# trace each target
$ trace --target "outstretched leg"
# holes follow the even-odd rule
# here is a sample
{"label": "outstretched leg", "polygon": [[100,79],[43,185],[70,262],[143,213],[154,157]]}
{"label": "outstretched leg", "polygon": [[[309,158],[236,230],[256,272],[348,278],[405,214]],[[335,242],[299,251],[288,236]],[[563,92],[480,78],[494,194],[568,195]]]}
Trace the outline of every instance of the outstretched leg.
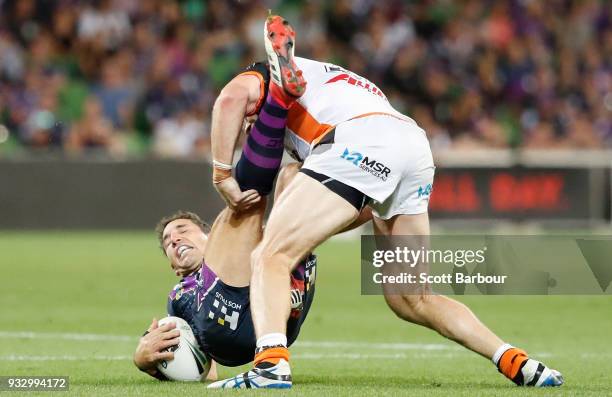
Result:
{"label": "outstretched leg", "polygon": [[[467,306],[453,299],[440,295],[435,295],[425,289],[420,289],[418,293],[412,295],[386,294],[385,299],[392,311],[401,319],[431,328],[442,335],[491,360],[503,374],[518,385],[541,386],[560,386],[563,382],[561,374],[528,357],[524,351],[505,343],[479,320]],[[387,220],[374,218],[374,226],[375,234],[384,236],[397,235],[425,236],[429,235],[429,222],[427,213],[415,215],[400,215]]]}

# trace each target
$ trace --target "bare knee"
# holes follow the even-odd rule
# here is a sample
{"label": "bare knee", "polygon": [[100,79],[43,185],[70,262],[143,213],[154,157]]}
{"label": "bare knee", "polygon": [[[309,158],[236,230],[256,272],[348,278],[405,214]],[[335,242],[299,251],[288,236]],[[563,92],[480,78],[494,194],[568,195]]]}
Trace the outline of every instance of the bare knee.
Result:
{"label": "bare knee", "polygon": [[264,267],[268,269],[271,268],[275,268],[281,271],[285,271],[290,272],[293,265],[294,261],[282,248],[264,244],[259,244],[251,254],[251,269],[253,274],[263,271]]}
{"label": "bare knee", "polygon": [[277,177],[276,183],[276,187],[274,195],[274,199],[276,200],[282,192],[289,184],[293,179],[300,169],[302,163],[292,163],[286,165],[282,167]]}

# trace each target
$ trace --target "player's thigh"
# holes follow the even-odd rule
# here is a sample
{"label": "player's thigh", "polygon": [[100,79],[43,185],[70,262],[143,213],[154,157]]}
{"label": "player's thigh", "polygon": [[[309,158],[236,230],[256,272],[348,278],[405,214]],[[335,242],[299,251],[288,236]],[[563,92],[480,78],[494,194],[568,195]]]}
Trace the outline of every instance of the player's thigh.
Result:
{"label": "player's thigh", "polygon": [[279,197],[270,214],[264,233],[263,239],[254,256],[282,254],[295,263],[321,243],[334,234],[352,222],[358,216],[358,211],[346,200],[316,180],[299,172]]}
{"label": "player's thigh", "polygon": [[376,235],[385,236],[389,236],[393,235],[400,236],[428,236],[430,233],[430,225],[427,211],[419,214],[399,214],[387,219],[383,219],[375,216],[373,217],[374,231]]}
{"label": "player's thigh", "polygon": [[276,183],[275,185],[274,200],[277,201],[280,195],[287,187],[300,170],[302,163],[291,163],[282,167],[277,177]]}

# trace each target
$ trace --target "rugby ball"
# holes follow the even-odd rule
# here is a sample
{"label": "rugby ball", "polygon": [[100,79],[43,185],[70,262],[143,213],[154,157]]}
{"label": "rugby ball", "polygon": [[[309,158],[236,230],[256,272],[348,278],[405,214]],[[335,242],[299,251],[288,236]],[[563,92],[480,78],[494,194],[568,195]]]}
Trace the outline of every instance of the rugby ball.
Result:
{"label": "rugby ball", "polygon": [[186,321],[178,317],[169,316],[161,319],[158,323],[161,326],[173,321],[180,332],[179,345],[170,347],[166,350],[174,352],[174,359],[161,361],[157,366],[158,370],[171,380],[180,381],[203,381],[210,370],[211,361],[200,349],[191,328]]}

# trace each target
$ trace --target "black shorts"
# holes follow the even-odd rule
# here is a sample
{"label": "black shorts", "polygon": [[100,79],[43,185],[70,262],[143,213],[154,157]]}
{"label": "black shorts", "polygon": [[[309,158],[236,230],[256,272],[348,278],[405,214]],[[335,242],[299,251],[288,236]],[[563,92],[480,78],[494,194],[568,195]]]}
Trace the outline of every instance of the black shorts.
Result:
{"label": "black shorts", "polygon": [[344,199],[359,211],[360,211],[371,201],[370,198],[360,191],[352,187],[334,179],[323,174],[318,173],[309,169],[301,168],[300,171],[306,175],[320,182],[330,190]]}
{"label": "black shorts", "polygon": [[[168,314],[180,317],[188,322],[202,350],[221,365],[228,366],[238,366],[251,362],[254,356],[256,339],[250,308],[249,287],[235,287],[224,284],[207,265],[203,264],[201,271],[183,280],[170,294],[168,305]],[[301,286],[303,291],[303,307],[299,310],[292,311],[287,323],[287,338],[289,346],[297,339],[301,326],[306,318],[314,297],[316,272],[316,256],[311,255],[302,261],[292,273],[291,278],[292,286]]]}

